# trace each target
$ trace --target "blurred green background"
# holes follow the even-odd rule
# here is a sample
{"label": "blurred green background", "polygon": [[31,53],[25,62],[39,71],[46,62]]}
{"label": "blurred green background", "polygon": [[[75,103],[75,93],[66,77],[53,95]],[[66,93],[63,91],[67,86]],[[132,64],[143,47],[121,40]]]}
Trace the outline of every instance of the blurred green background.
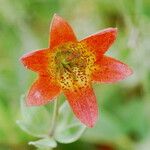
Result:
{"label": "blurred green background", "polygon": [[96,32],[104,28],[111,27],[117,27],[119,31],[118,37],[115,43],[107,53],[108,54],[126,63],[134,70],[134,74],[125,80],[115,84],[108,84],[94,85],[95,91],[98,99],[100,110],[100,119],[94,128],[86,130],[80,140],[72,144],[64,145],[60,144],[57,149],[62,150],[126,150],[150,150],[150,0],[21,0],[0,0],[0,150],[34,150],[35,148],[27,145],[28,142],[35,139],[24,132],[17,126],[16,121],[20,116],[20,96],[26,92],[36,75],[22,66],[19,61],[19,57],[23,54],[36,49],[47,47],[48,43],[48,34],[50,22],[54,13],[57,13],[70,22],[78,38],[81,39],[88,35]]}

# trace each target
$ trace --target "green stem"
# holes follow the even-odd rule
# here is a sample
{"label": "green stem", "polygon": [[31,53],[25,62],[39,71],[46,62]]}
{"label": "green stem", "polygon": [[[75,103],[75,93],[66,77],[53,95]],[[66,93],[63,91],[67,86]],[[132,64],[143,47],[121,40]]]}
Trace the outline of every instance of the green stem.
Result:
{"label": "green stem", "polygon": [[49,134],[50,137],[53,137],[56,127],[57,123],[58,115],[59,105],[58,104],[58,100],[57,98],[54,102],[54,109],[53,113],[52,120],[51,128]]}

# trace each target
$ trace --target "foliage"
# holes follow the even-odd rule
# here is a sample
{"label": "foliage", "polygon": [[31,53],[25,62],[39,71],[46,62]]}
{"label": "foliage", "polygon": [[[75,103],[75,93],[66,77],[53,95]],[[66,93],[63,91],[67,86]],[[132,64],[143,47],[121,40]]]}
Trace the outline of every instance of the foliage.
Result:
{"label": "foliage", "polygon": [[[18,60],[20,56],[30,50],[38,48],[43,48],[47,43],[47,31],[49,27],[49,20],[55,12],[67,19],[72,25],[80,39],[98,30],[111,26],[117,26],[119,30],[118,38],[115,44],[108,53],[129,64],[134,69],[134,75],[128,79],[115,85],[95,85],[94,87],[99,101],[100,113],[100,120],[94,129],[88,129],[82,137],[80,141],[70,145],[57,145],[62,149],[86,149],[93,150],[108,146],[116,150],[120,149],[127,150],[139,150],[149,148],[150,134],[150,120],[149,116],[150,110],[150,67],[149,69],[150,63],[149,59],[150,53],[149,49],[150,33],[150,0],[113,0],[107,0],[103,1],[97,0],[87,0],[86,2],[81,0],[63,0],[65,1],[53,0],[44,1],[36,0],[27,0],[23,1],[17,0],[1,0],[0,3],[0,65],[0,150],[17,150],[22,149],[29,150],[34,148],[30,146],[26,146],[28,141],[34,141],[38,139],[27,134],[18,128],[18,127],[14,121],[21,117],[19,106],[20,95],[25,92],[33,81],[35,74],[25,71]],[[65,134],[69,136],[66,132]]]}
{"label": "foliage", "polygon": [[[17,120],[17,124],[19,125],[21,129],[35,137],[41,138],[38,140],[33,142],[29,142],[29,145],[34,145],[39,148],[45,148],[45,149],[58,147],[57,146],[57,142],[62,143],[70,143],[75,141],[78,140],[84,131],[86,127],[78,121],[75,118],[67,102],[64,102],[59,109],[58,112],[56,123],[53,130],[53,128],[51,130],[51,127],[53,127],[53,122],[52,115],[53,114],[52,110],[54,109],[55,112],[55,108],[56,107],[52,108],[52,103],[46,106],[34,107],[27,107],[26,105],[24,96],[22,96],[21,99],[21,113],[22,115],[21,120]],[[54,101],[58,101],[60,100],[56,100]]]}

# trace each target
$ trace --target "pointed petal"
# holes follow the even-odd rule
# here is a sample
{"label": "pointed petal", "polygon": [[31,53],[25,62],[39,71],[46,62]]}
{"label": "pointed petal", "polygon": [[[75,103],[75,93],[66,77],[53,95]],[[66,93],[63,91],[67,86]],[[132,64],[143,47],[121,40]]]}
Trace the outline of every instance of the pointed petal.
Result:
{"label": "pointed petal", "polygon": [[54,47],[70,41],[76,41],[76,38],[74,33],[72,29],[68,23],[62,18],[59,16],[55,14],[52,21],[50,29],[50,47],[51,49],[54,48]]}
{"label": "pointed petal", "polygon": [[97,104],[95,95],[92,89],[93,88],[88,87],[83,89],[79,89],[76,91],[65,91],[65,94],[69,103],[72,108],[74,113],[79,120],[87,126],[89,127],[93,127],[96,122],[98,118],[98,106]]}
{"label": "pointed petal", "polygon": [[128,76],[132,74],[132,70],[125,64],[117,60],[116,60],[113,58],[105,56],[103,56],[100,60],[96,62],[97,66],[96,70],[93,72],[92,79],[94,81],[102,82],[107,83],[118,82],[116,81],[122,80]]}
{"label": "pointed petal", "polygon": [[98,58],[102,56],[108,49],[113,43],[115,41],[117,34],[117,29],[115,28],[109,28],[104,30],[103,30],[97,33],[86,38],[81,41],[82,42],[86,43],[86,44],[89,48],[89,49],[95,53]]}
{"label": "pointed petal", "polygon": [[43,74],[45,74],[48,66],[49,58],[49,49],[42,49],[44,50],[39,50],[31,52],[22,56],[20,59],[22,63],[23,63],[26,68],[27,66],[27,68],[40,73]]}
{"label": "pointed petal", "polygon": [[61,90],[60,90],[59,86],[56,85],[51,79],[52,78],[44,77],[39,77],[39,79],[34,82],[36,83],[34,83],[29,91],[28,95],[27,96],[27,105],[30,106],[35,106],[47,104],[49,102],[55,99],[55,97],[59,94]]}

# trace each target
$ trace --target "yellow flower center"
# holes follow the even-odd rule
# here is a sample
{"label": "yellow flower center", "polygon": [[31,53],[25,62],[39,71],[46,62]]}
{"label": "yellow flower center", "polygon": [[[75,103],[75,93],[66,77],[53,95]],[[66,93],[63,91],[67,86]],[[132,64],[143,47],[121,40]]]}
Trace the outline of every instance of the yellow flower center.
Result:
{"label": "yellow flower center", "polygon": [[67,43],[67,44],[57,47],[54,53],[52,58],[51,65],[50,65],[52,68],[51,72],[53,72],[53,76],[54,76],[57,82],[62,88],[64,90],[75,90],[79,89],[83,87],[89,86],[89,85],[91,81],[91,74],[94,68],[95,56],[92,52],[89,51],[85,44],[77,43]]}

